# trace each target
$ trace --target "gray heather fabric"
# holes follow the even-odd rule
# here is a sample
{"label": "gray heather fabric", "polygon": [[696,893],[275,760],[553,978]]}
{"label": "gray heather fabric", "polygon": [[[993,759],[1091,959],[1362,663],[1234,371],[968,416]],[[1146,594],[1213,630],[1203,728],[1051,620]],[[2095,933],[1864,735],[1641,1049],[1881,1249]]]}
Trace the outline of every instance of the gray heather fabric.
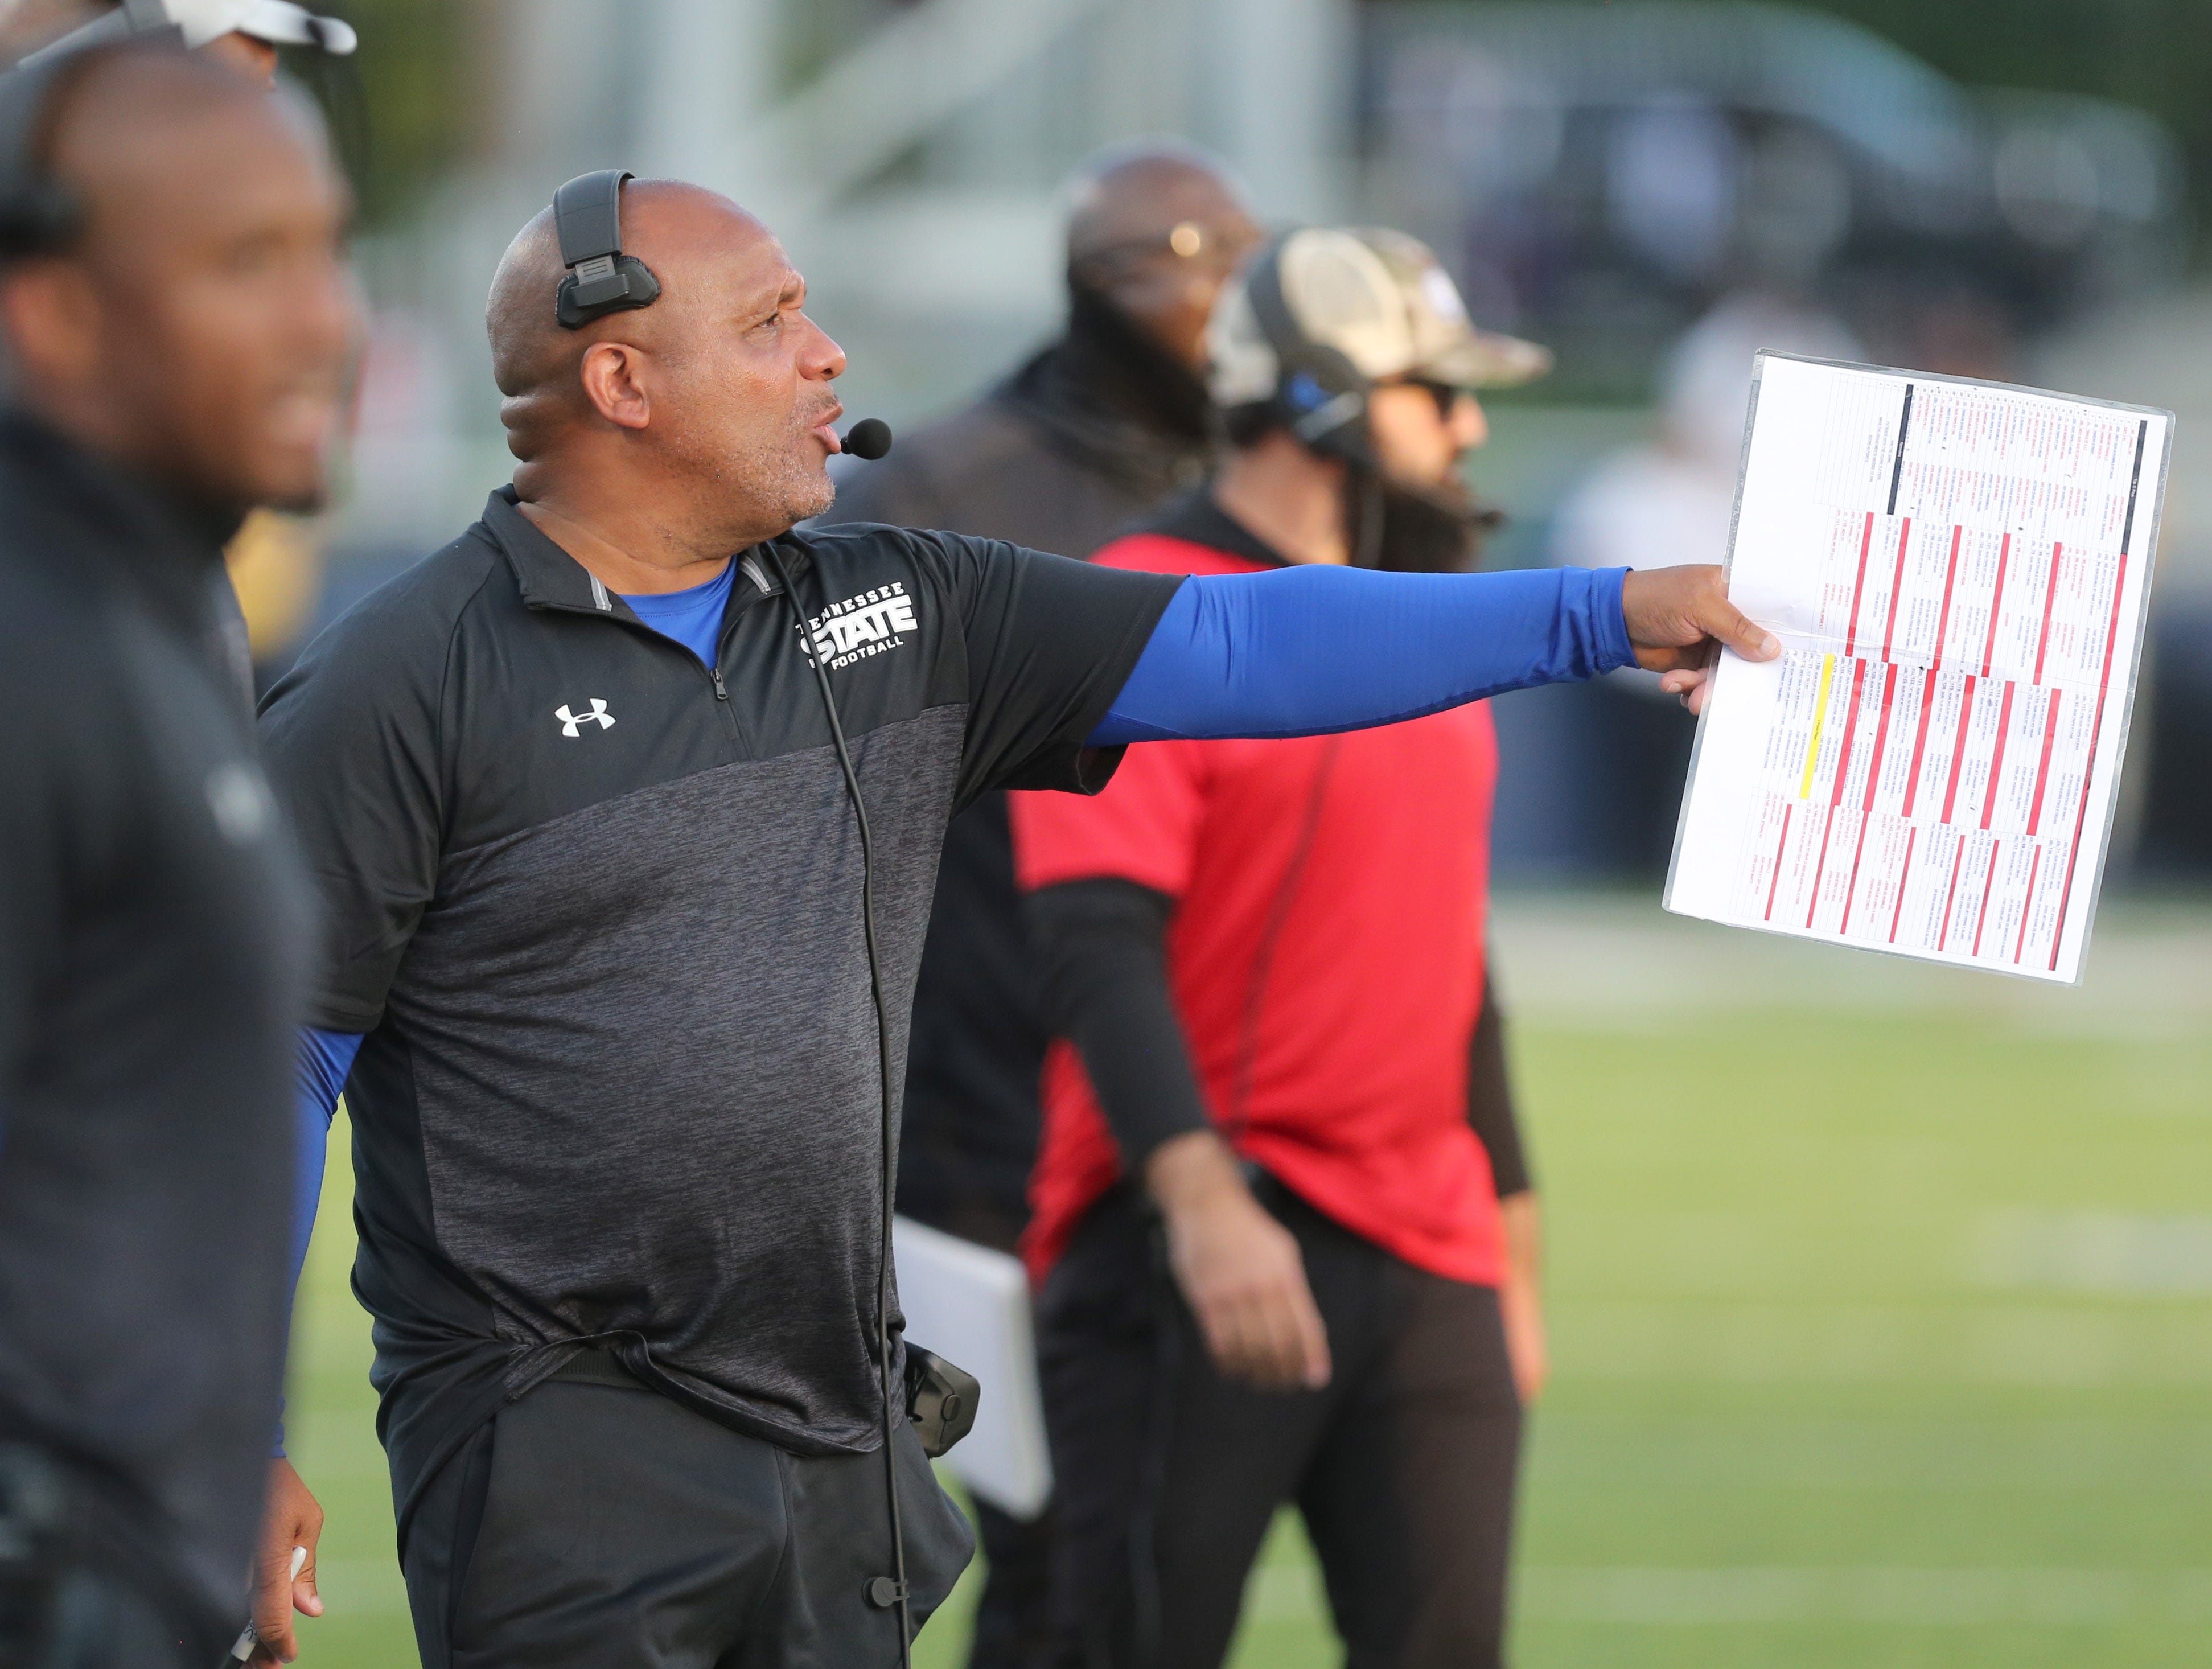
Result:
{"label": "gray heather fabric", "polygon": [[836,766],[813,656],[820,652],[871,805],[888,1009],[902,1038],[942,836],[957,805],[1005,786],[1097,790],[1119,756],[1087,746],[1177,584],[977,540],[875,525],[790,534],[744,554],[711,665],[646,624],[529,523],[504,489],[467,533],[348,612],[268,695],[261,724],[272,775],[302,834],[330,923],[310,1023],[364,1036],[345,1089],[356,1142],[356,1292],[374,1316],[380,1434],[391,1459],[403,1549],[422,1488],[477,1428],[589,1341],[614,1350],[637,1377],[707,1416],[802,1455],[874,1447],[880,1392],[872,1361],[879,1236],[880,1089],[863,937],[858,835]]}
{"label": "gray heather fabric", "polygon": [[[412,1039],[422,1139],[440,1246],[491,1302],[501,1337],[524,1348],[623,1331],[646,1337],[654,1366],[682,1388],[769,1429],[836,1445],[863,1446],[874,1431],[871,1406],[829,1393],[871,1382],[866,1344],[876,1274],[878,1067],[861,924],[859,839],[832,750],[820,747],[763,761],[741,762],[636,791],[450,859],[390,998],[392,1017]],[[942,831],[951,810],[966,710],[946,706],[853,739],[854,761],[876,832],[878,925],[897,1069],[902,1070],[908,1012]],[[509,1370],[512,1390],[549,1372],[552,1359],[523,1354]],[[746,1082],[729,1080],[730,1059],[746,1061]],[[853,1316],[860,1326],[823,1327],[830,1315]]]}

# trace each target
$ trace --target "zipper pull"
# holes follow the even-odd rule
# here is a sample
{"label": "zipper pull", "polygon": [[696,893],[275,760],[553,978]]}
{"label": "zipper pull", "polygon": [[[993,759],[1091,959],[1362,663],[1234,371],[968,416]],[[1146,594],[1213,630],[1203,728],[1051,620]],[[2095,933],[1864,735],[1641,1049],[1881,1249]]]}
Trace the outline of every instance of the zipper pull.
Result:
{"label": "zipper pull", "polygon": [[718,669],[709,669],[716,699],[726,702],[728,699],[726,685]]}

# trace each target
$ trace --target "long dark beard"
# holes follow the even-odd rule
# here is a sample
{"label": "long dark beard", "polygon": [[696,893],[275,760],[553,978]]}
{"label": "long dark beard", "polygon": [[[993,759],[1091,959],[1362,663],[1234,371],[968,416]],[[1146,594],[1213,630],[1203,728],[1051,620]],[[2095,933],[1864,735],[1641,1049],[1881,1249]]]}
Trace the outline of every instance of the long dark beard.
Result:
{"label": "long dark beard", "polygon": [[1479,503],[1455,479],[1438,488],[1416,489],[1366,470],[1354,470],[1347,481],[1346,495],[1349,537],[1355,565],[1395,572],[1445,573],[1470,571],[1479,566],[1486,537],[1504,522],[1503,513]]}

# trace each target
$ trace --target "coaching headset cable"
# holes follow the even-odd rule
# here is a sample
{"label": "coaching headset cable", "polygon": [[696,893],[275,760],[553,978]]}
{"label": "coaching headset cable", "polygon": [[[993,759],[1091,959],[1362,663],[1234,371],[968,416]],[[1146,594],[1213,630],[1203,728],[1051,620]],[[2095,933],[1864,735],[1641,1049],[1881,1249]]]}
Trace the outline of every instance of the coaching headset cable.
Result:
{"label": "coaching headset cable", "polygon": [[772,542],[757,546],[783,592],[805,655],[813,671],[847,793],[855,817],[860,849],[862,919],[878,1041],[881,1108],[881,1227],[876,1301],[876,1326],[881,1397],[881,1428],[893,1569],[889,1579],[876,1577],[866,1586],[869,1603],[897,1611],[900,1669],[909,1669],[913,1634],[893,1438],[895,1381],[889,1314],[893,1243],[893,1173],[896,1112],[891,1085],[891,1047],[884,998],[873,899],[872,832],[865,803],[823,657],[809,639],[805,618],[790,576]]}

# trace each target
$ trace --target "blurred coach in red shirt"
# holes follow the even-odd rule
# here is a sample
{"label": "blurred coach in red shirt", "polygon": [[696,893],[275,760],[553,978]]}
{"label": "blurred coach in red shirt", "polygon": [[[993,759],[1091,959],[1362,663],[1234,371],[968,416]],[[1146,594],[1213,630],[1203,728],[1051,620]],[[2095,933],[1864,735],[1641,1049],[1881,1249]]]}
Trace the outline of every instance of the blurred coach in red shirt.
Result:
{"label": "blurred coach in red shirt", "polygon": [[[1478,704],[1362,733],[1279,741],[1163,742],[1132,752],[1111,792],[1095,800],[1015,794],[1017,863],[1047,968],[1046,1008],[1063,1036],[1048,1059],[1030,1260],[1042,1284],[1040,1341],[1063,1543],[1054,1582],[1065,1661],[1072,1665],[1215,1666],[1226,1653],[1250,1566],[1276,1509],[1295,1501],[1318,1551],[1352,1666],[1498,1664],[1522,1405],[1544,1373],[1534,1287],[1535,1224],[1486,966],[1487,833],[1498,760],[1489,713]],[[1487,431],[1470,388],[1526,380],[1548,363],[1540,349],[1475,331],[1435,258],[1400,234],[1304,228],[1264,250],[1216,307],[1208,343],[1233,451],[1214,481],[1097,555],[1101,565],[1206,575],[1316,562],[1430,570],[1471,567],[1480,522],[1455,466]]]}

